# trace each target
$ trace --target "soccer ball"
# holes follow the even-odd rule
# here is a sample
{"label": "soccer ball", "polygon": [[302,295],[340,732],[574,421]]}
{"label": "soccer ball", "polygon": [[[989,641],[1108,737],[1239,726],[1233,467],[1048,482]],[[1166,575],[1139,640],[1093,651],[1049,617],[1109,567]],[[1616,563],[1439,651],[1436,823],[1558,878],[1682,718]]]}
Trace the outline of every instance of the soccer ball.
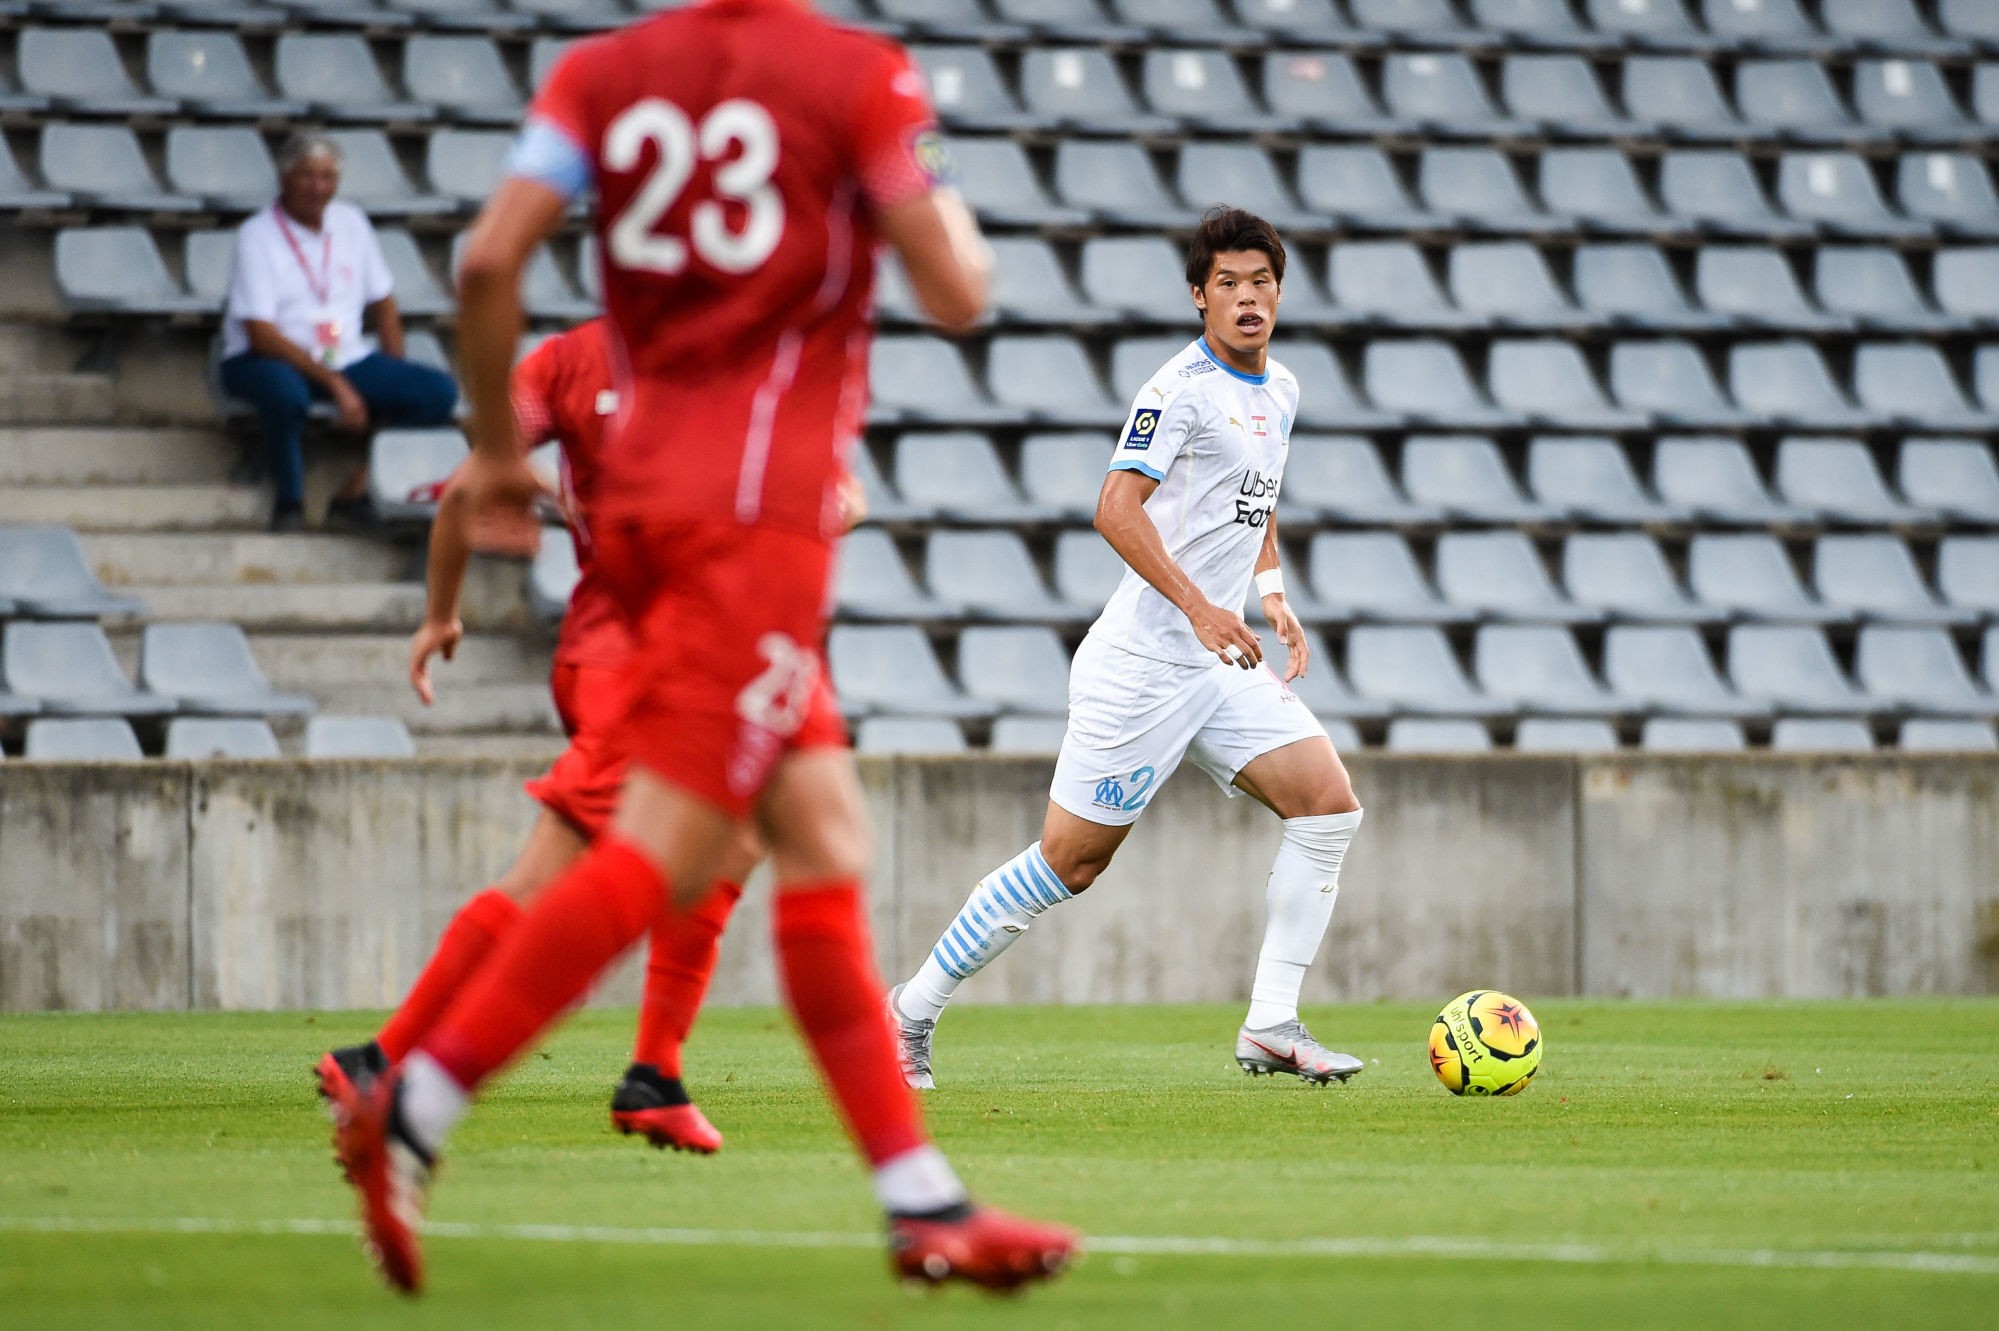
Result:
{"label": "soccer ball", "polygon": [[1455,1095],[1502,1096],[1521,1092],[1534,1076],[1543,1054],[1539,1025],[1523,1003],[1503,993],[1475,989],[1447,1003],[1432,1025],[1429,1042],[1430,1063],[1440,1081]]}

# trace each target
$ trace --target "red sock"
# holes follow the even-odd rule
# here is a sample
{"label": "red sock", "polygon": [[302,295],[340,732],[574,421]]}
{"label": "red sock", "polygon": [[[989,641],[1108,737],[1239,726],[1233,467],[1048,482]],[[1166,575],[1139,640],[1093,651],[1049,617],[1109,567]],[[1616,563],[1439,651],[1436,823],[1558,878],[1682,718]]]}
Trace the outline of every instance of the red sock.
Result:
{"label": "red sock", "polygon": [[468,900],[447,926],[434,953],[402,1003],[375,1039],[391,1063],[398,1062],[425,1036],[498,941],[521,919],[522,909],[509,895],[490,887]]}
{"label": "red sock", "polygon": [[692,911],[667,910],[653,928],[633,1060],[656,1067],[663,1076],[678,1078],[681,1074],[680,1054],[715,968],[721,935],[742,890],[736,883],[720,882]]}
{"label": "red sock", "polygon": [[877,1165],[927,1142],[917,1101],[903,1081],[885,1008],[883,987],[873,963],[859,880],[843,879],[778,890],[772,910],[781,981],[793,1015],[848,1129],[871,1164]]}
{"label": "red sock", "polygon": [[608,834],[551,884],[527,909],[521,920],[467,984],[419,1047],[465,1088],[472,1091],[530,1045],[539,1034],[585,993],[597,976],[642,935],[666,907],[666,881],[643,854],[628,843]]}

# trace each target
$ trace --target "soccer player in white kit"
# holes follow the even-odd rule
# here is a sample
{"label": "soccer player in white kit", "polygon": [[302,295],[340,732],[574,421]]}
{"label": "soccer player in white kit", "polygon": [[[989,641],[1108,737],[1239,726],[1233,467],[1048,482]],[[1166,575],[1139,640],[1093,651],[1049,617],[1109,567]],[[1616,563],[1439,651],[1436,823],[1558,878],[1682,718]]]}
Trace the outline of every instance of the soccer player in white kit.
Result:
{"label": "soccer player in white kit", "polygon": [[[1342,858],[1363,817],[1347,773],[1323,727],[1286,686],[1308,668],[1308,644],[1284,597],[1274,512],[1299,391],[1295,376],[1267,355],[1287,258],[1271,224],[1243,210],[1215,209],[1204,217],[1189,247],[1186,275],[1204,331],[1141,387],[1110,462],[1094,524],[1129,567],[1071,664],[1068,726],[1056,767],[1041,839],[984,877],[915,975],[888,995],[906,1079],[916,1088],[931,1088],[930,1047],[936,1021],[962,982],[994,960],[1041,916],[1094,884],[1159,787],[1187,756],[1229,794],[1247,793],[1281,818],[1284,834],[1266,887],[1267,923],[1235,1061],[1252,1074],[1285,1072],[1320,1085],[1359,1072],[1361,1061],[1318,1044],[1298,1018],[1297,996],[1332,916]],[[1282,681],[1263,661],[1258,638],[1239,614],[1252,581],[1288,659]]]}

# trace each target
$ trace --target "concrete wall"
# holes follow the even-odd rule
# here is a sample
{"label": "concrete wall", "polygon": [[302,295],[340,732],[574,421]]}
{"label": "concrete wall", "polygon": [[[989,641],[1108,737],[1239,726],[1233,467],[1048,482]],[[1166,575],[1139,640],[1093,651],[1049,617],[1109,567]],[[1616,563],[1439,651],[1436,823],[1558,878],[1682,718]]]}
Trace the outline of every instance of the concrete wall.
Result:
{"label": "concrete wall", "polygon": [[[1532,994],[1775,996],[1999,992],[1999,757],[1399,757],[1358,755],[1351,766],[1369,816],[1349,858],[1330,941],[1307,985],[1308,999],[1433,998],[1481,984]],[[532,766],[473,760],[412,762],[0,764],[0,1009],[383,1007],[395,1003],[456,906],[510,863],[534,811],[518,786]],[[1245,996],[1262,923],[1262,885],[1278,836],[1275,820],[1248,799],[1226,799],[1192,767],[1163,790],[1105,878],[965,990],[968,1000],[1081,1002],[1229,1000]],[[878,839],[873,922],[884,971],[900,975],[919,960],[979,876],[1036,836],[1046,792],[1046,760],[976,758],[863,762]],[[773,1002],[766,892],[754,885],[727,937],[712,996],[721,1003]],[[633,960],[603,986],[602,999],[629,1003],[637,992]]]}

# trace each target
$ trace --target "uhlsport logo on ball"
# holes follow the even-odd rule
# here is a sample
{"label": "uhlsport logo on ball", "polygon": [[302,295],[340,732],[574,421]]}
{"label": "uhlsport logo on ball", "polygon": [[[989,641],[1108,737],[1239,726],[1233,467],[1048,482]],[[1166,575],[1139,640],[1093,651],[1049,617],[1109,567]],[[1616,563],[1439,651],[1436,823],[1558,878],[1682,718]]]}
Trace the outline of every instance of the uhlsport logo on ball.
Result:
{"label": "uhlsport logo on ball", "polygon": [[1508,995],[1490,990],[1473,990],[1458,997],[1445,1006],[1432,1024],[1429,1043],[1430,1065],[1447,1089],[1456,1095],[1499,1096],[1515,1094],[1528,1086],[1543,1056],[1540,1026],[1525,1005]]}

